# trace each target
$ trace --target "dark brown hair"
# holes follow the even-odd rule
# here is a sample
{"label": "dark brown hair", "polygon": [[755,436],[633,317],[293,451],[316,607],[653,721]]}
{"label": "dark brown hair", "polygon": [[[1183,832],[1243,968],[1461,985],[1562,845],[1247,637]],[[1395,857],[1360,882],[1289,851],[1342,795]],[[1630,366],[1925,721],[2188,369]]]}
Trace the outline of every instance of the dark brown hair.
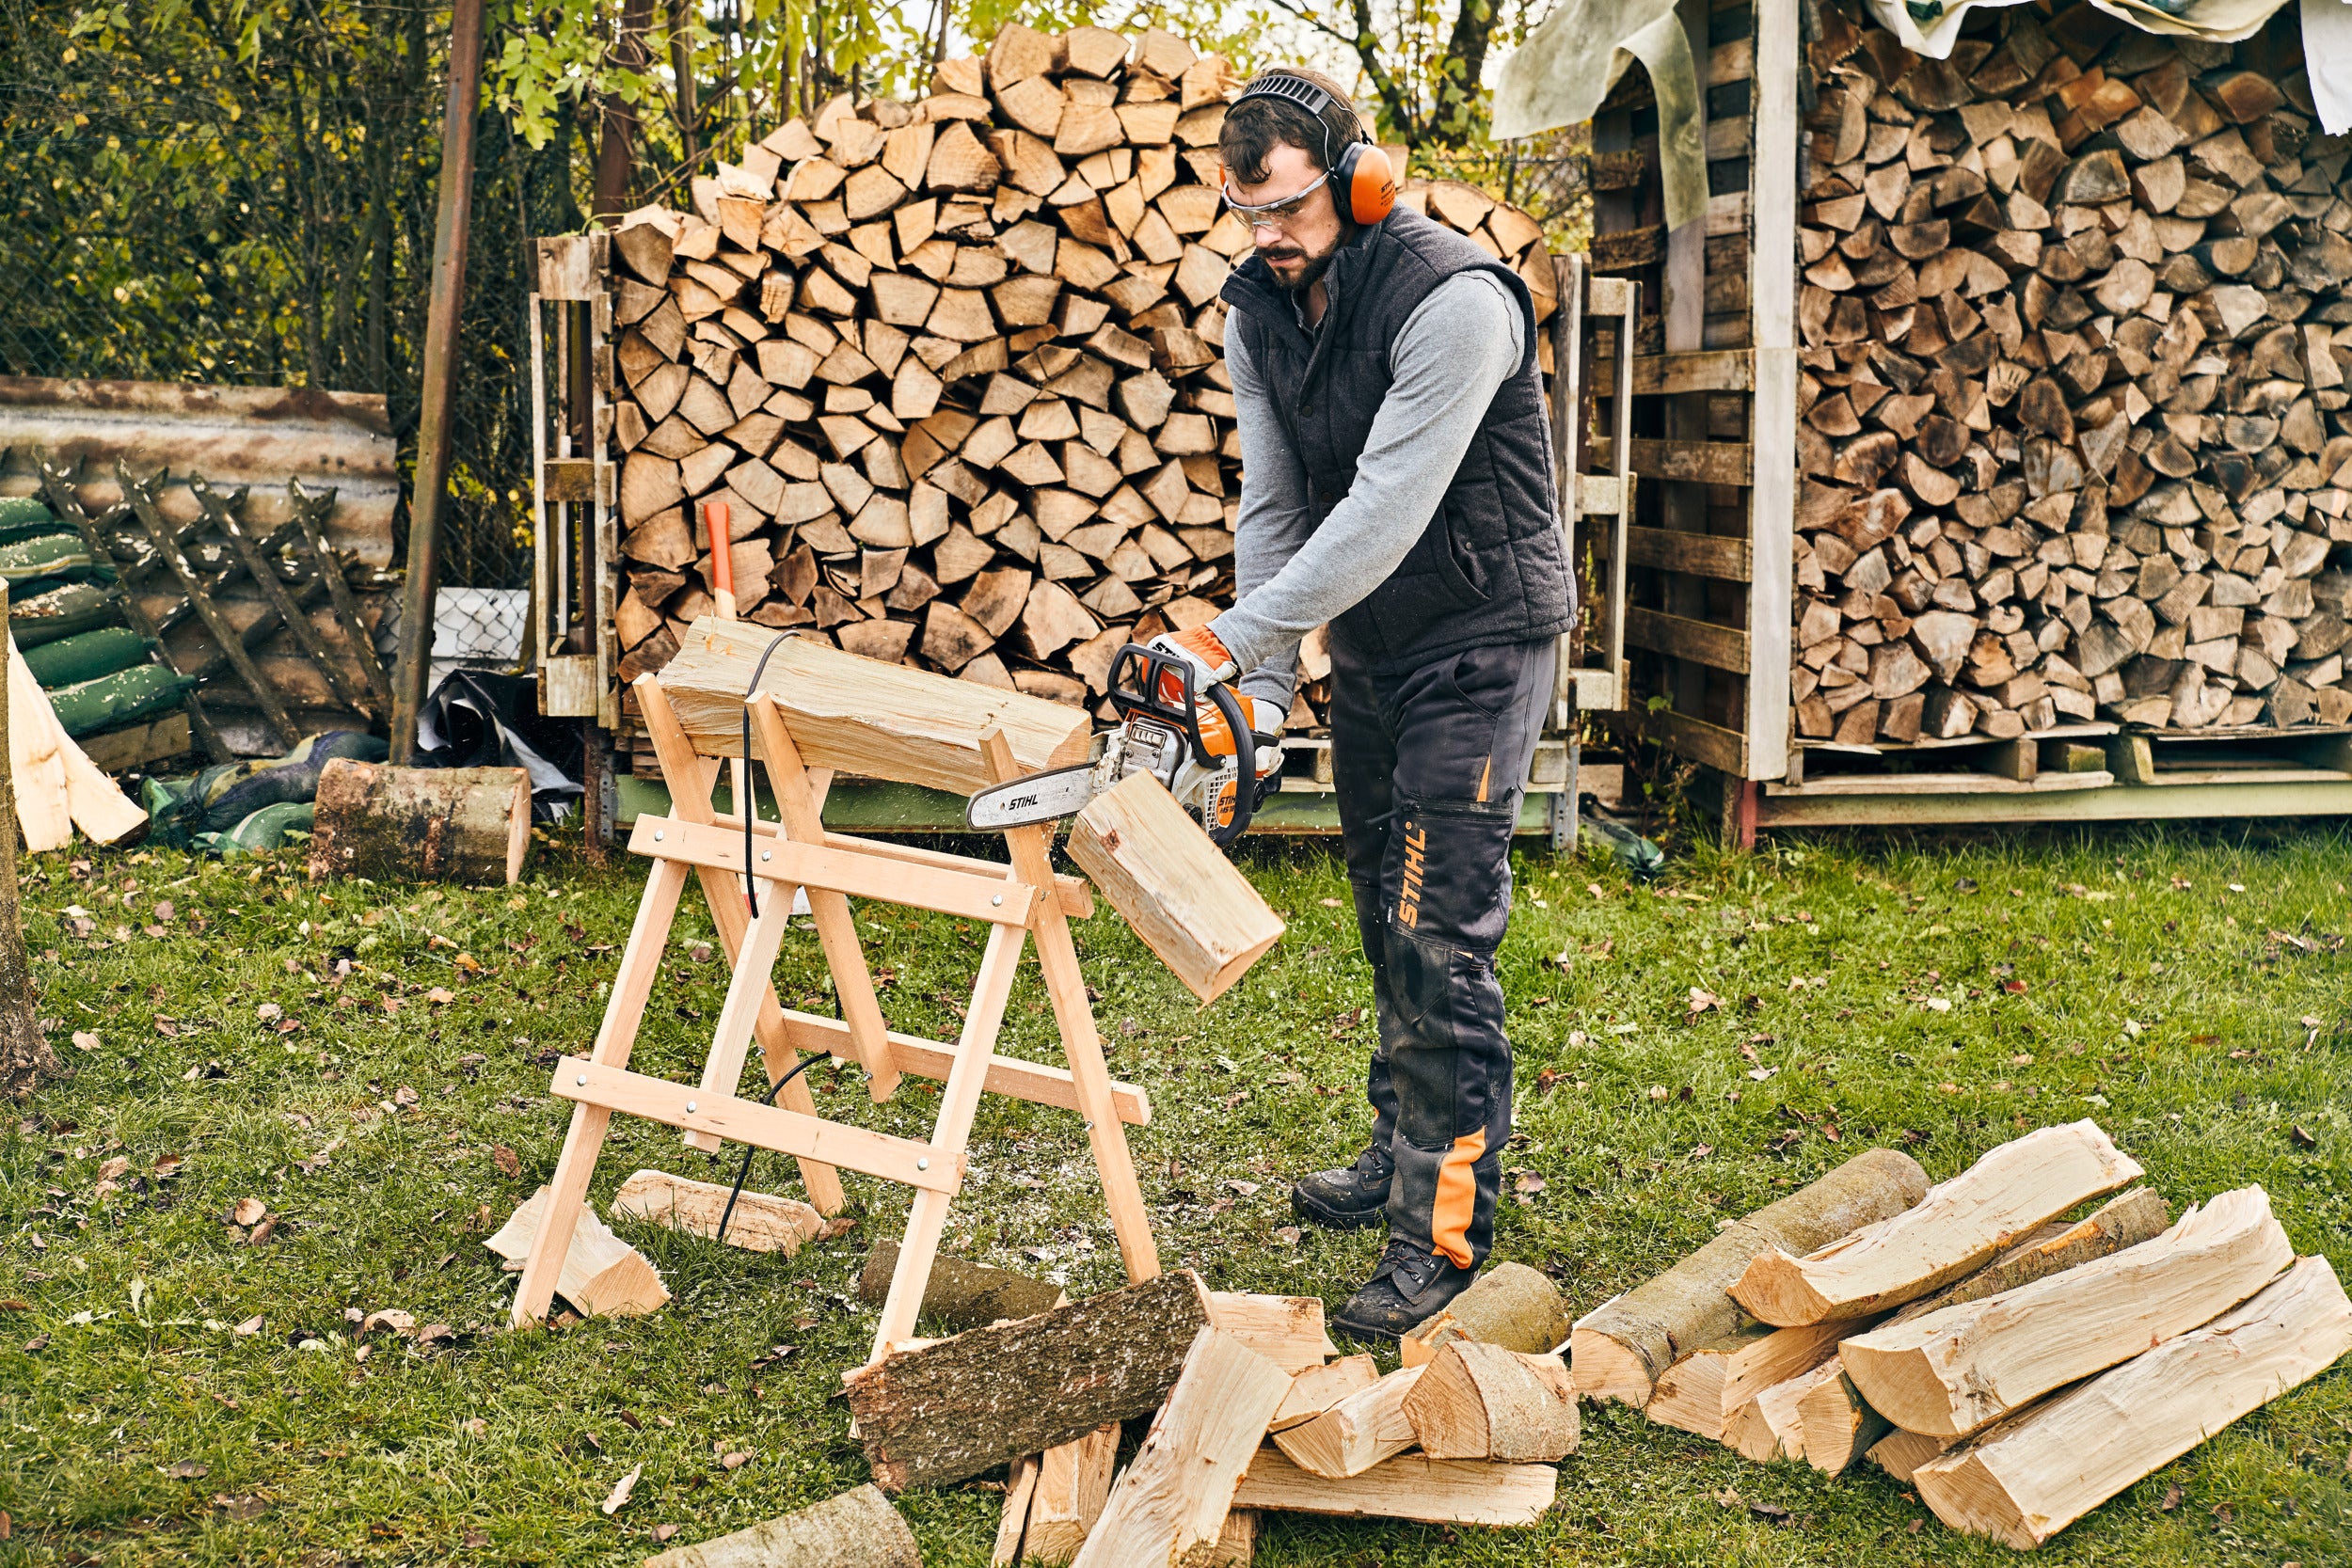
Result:
{"label": "dark brown hair", "polygon": [[1284,68],[1263,73],[1292,76],[1311,84],[1330,96],[1333,105],[1320,118],[1295,102],[1276,97],[1248,98],[1227,113],[1219,139],[1219,156],[1233,178],[1255,184],[1267,177],[1266,160],[1274,147],[1285,144],[1304,150],[1318,169],[1327,168],[1342,148],[1362,137],[1361,125],[1345,88],[1333,78],[1311,70]]}

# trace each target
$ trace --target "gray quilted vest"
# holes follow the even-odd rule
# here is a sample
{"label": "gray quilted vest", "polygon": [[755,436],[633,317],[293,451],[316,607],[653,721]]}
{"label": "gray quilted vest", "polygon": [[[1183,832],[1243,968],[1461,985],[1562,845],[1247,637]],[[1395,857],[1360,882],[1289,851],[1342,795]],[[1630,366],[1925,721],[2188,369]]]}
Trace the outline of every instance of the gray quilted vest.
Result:
{"label": "gray quilted vest", "polygon": [[1390,350],[1414,310],[1447,277],[1476,267],[1502,279],[1522,311],[1525,357],[1497,391],[1435,515],[1404,561],[1372,594],[1334,621],[1332,628],[1379,673],[1394,673],[1465,649],[1557,636],[1572,624],[1574,586],[1565,552],[1553,476],[1553,446],[1538,366],[1533,301],[1521,279],[1470,241],[1409,210],[1400,209],[1343,244],[1326,275],[1331,306],[1312,338],[1299,328],[1291,298],[1254,255],[1230,277],[1221,295],[1232,310],[1229,322],[1270,390],[1308,477],[1311,513],[1317,526],[1347,494],[1372,424],[1391,385]]}

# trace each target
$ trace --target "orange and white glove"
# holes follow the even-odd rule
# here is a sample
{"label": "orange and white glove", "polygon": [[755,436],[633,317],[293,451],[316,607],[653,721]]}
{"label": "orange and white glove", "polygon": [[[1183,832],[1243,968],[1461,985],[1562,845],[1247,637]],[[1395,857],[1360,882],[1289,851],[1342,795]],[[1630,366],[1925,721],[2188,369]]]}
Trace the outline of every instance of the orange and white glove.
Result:
{"label": "orange and white glove", "polygon": [[[1203,689],[1210,683],[1232,681],[1238,674],[1237,662],[1207,624],[1185,630],[1161,634],[1149,644],[1155,651],[1179,655],[1196,667],[1196,689]],[[1164,700],[1175,701],[1181,692],[1169,691],[1163,694]]]}

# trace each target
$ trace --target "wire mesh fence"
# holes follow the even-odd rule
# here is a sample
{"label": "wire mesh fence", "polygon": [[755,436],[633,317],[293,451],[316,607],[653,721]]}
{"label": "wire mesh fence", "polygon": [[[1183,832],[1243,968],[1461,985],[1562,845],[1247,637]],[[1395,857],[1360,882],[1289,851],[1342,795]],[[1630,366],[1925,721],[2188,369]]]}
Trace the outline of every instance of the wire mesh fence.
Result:
{"label": "wire mesh fence", "polygon": [[[414,0],[332,0],[286,11],[152,7],[87,11],[36,0],[0,0],[0,374],[304,387],[385,394],[405,479],[412,470],[444,92],[447,8]],[[571,137],[533,150],[487,110],[478,125],[473,230],[454,411],[449,505],[443,507],[442,581],[458,587],[516,591],[529,585],[528,238],[579,227]],[[523,594],[506,593],[453,604],[469,647],[520,648]]]}

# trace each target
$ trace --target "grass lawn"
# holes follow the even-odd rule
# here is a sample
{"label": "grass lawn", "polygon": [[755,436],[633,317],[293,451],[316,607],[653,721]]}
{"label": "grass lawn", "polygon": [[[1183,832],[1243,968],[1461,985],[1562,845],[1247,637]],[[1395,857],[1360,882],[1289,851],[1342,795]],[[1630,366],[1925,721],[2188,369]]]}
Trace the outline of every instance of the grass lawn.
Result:
{"label": "grass lawn", "polygon": [[[753,1524],[866,1479],[835,1390],[872,1332],[853,1278],[870,1241],[900,1227],[907,1194],[849,1177],[854,1227],[787,1260],[625,1225],[675,1293],[658,1315],[517,1336],[501,1328],[514,1284],[481,1241],[552,1171],[569,1108],[548,1095],[551,1053],[590,1042],[643,875],[542,849],[526,886],[472,892],[304,882],[292,857],[206,863],[162,852],[29,863],[26,923],[54,1038],[73,1070],[0,1125],[0,1563],[615,1563]],[[2177,1205],[2259,1181],[2298,1248],[2351,1268],[2352,834],[2307,829],[2252,839],[2138,831],[1947,847],[1808,841],[1744,856],[1692,850],[1648,888],[1597,862],[1525,858],[1502,966],[1518,1060],[1518,1109],[1496,1255],[1549,1269],[1580,1312],[1667,1264],[1739,1215],[1877,1141],[1908,1147],[1938,1180],[2025,1128],[2095,1116]],[[1292,1230],[1285,1179],[1353,1155],[1365,1131],[1366,985],[1336,860],[1316,845],[1253,845],[1247,863],[1291,930],[1217,1006],[1201,1011],[1107,910],[1079,928],[1116,1073],[1149,1088],[1155,1119],[1132,1136],[1166,1261],[1197,1267],[1213,1286],[1343,1297],[1378,1253],[1378,1236]],[[1989,1564],[2012,1554],[1948,1533],[1883,1472],[1764,1467],[1615,1408],[1586,1411],[1584,1442],[1540,1528],[1508,1533],[1270,1517],[1258,1560],[1273,1564]],[[2043,1550],[2051,1561],[2090,1564],[2344,1563],[2352,1552],[2352,1369],[2337,1369],[2122,1495]],[[948,1248],[1099,1291],[1120,1277],[1074,1117],[992,1099],[984,1105]],[[877,911],[863,924],[894,1025],[951,1038],[981,935],[954,922]],[[666,969],[636,1059],[669,1077],[694,1077],[725,979],[707,951]],[[899,1499],[933,1568],[985,1564],[1000,1499],[986,1481]],[[724,1180],[733,1171],[650,1123],[623,1122],[602,1162],[596,1201],[641,1165]],[[906,1133],[928,1128],[937,1088],[913,1079],[893,1105],[872,1107],[853,1069],[809,1074],[833,1114]],[[427,1350],[376,1335],[363,1362],[345,1314],[382,1307],[454,1330]],[[1054,1038],[1032,965],[1009,1009],[1011,1050],[1040,1055]],[[814,936],[787,949],[778,989],[824,1006]],[[246,1197],[279,1218],[251,1242],[227,1217]],[[787,1161],[764,1156],[753,1185],[796,1192]],[[597,1506],[639,1465],[634,1499],[610,1518]],[[711,934],[692,894],[681,930]]]}

